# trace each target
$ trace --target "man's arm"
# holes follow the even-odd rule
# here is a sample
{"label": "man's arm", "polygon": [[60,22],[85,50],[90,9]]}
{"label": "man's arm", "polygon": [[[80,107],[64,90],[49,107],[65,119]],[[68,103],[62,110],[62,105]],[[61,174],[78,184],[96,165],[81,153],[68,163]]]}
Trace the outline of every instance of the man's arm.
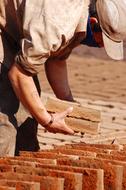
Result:
{"label": "man's arm", "polygon": [[[31,114],[41,125],[45,125],[46,124],[50,121],[51,117],[49,113],[46,110],[44,106],[41,101],[34,83],[33,80],[32,76],[27,75],[17,64],[13,64],[13,65],[8,74],[10,80],[12,84],[14,90],[17,96],[24,106],[28,109]],[[65,116],[71,112],[72,110],[72,108],[68,108],[67,110],[61,113],[59,113],[53,114],[54,120],[52,124],[48,127],[46,128],[50,131],[55,132],[60,132],[64,133],[73,134],[74,132],[66,125],[64,120]]]}
{"label": "man's arm", "polygon": [[74,101],[69,85],[67,71],[67,67],[66,60],[56,60],[58,61],[51,59],[49,59],[45,64],[45,69],[47,78],[57,98],[62,99],[60,100]]}

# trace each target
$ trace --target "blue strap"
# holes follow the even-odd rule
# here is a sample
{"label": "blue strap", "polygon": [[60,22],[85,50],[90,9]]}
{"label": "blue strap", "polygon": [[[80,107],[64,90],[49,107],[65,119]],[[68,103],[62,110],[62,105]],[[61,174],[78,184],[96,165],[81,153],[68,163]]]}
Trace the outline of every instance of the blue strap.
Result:
{"label": "blue strap", "polygon": [[81,44],[93,47],[99,47],[95,40],[94,39],[91,27],[90,21],[90,17],[88,17],[87,28],[87,33],[86,37],[81,43]]}

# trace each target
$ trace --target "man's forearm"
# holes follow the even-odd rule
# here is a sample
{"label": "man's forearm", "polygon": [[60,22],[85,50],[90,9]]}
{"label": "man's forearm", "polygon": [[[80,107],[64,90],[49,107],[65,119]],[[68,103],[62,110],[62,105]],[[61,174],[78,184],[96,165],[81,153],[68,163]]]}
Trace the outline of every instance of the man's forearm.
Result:
{"label": "man's forearm", "polygon": [[42,124],[48,123],[49,119],[50,121],[50,116],[43,105],[38,93],[32,77],[27,75],[23,72],[19,66],[15,65],[14,64],[9,72],[9,78],[11,82],[15,92],[17,96],[26,108],[28,109],[32,116],[34,116],[39,123]]}
{"label": "man's forearm", "polygon": [[64,59],[63,61],[50,59],[51,60],[48,60],[45,64],[45,69],[47,78],[57,98],[64,100],[73,101],[73,97],[69,86],[67,72],[67,67],[66,62]]}
{"label": "man's forearm", "polygon": [[24,105],[35,119],[49,131],[52,132],[58,132],[68,134],[74,134],[74,131],[67,126],[64,119],[67,115],[67,114],[71,113],[72,110],[70,106],[66,111],[60,113],[56,113],[51,115],[47,112],[43,104],[42,103],[38,93],[32,77],[27,75],[18,65],[14,64],[10,70],[8,74],[10,80],[12,84],[14,90],[17,96]]}

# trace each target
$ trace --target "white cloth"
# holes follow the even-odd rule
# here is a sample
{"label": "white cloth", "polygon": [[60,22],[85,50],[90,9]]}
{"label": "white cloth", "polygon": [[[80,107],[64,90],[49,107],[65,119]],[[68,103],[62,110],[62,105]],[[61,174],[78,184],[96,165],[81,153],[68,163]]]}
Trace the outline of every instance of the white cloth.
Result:
{"label": "white cloth", "polygon": [[[60,51],[64,49],[69,44],[76,33],[82,32],[86,32],[88,13],[89,0],[46,0],[26,0],[26,3],[24,5],[24,0],[0,0],[0,26],[6,30],[16,41],[20,41],[21,48],[16,58],[17,63],[21,65],[25,70],[31,73],[35,73],[39,72],[40,67],[42,63],[45,63],[48,58],[54,55],[57,51],[60,55]],[[5,6],[8,7],[5,10]]]}

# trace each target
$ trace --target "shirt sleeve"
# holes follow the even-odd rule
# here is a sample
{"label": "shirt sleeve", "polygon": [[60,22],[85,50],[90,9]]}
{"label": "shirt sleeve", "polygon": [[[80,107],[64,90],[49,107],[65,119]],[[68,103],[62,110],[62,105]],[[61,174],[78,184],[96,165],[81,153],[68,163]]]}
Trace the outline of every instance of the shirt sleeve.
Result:
{"label": "shirt sleeve", "polygon": [[26,5],[23,26],[23,38],[21,41],[21,49],[15,59],[17,64],[18,64],[27,72],[32,75],[37,74],[41,70],[43,62],[44,63],[45,63],[52,53],[57,51],[61,45],[62,43],[62,36],[59,29],[47,16],[43,15],[43,14],[38,8],[36,12],[34,6],[27,9],[27,3]]}

